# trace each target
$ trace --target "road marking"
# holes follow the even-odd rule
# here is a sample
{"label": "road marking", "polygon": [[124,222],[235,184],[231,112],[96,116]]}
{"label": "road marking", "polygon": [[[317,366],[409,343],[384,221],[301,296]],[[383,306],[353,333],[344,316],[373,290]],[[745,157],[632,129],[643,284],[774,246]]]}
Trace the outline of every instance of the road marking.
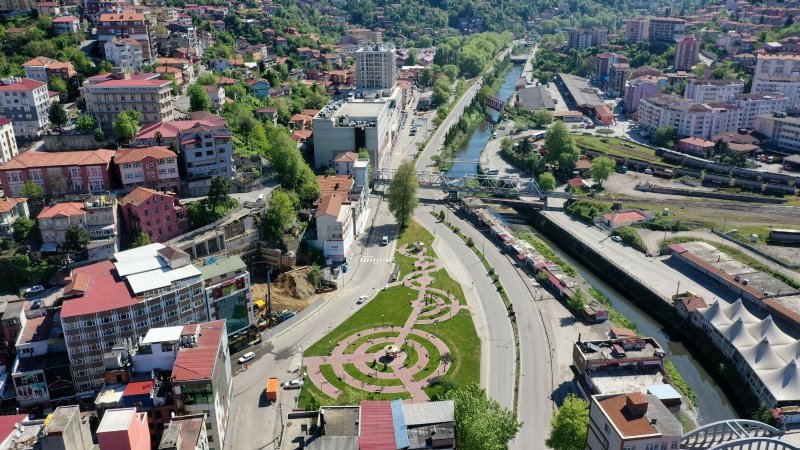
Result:
{"label": "road marking", "polygon": [[392,258],[379,257],[375,256],[363,256],[360,258],[360,262],[375,263],[388,263],[392,261]]}

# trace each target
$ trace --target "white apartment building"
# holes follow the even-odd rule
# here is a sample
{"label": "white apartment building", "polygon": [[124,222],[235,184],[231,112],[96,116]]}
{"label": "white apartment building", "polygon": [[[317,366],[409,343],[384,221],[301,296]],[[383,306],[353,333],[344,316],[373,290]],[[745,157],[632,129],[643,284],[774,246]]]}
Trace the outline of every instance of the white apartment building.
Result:
{"label": "white apartment building", "polygon": [[649,20],[644,18],[632,19],[626,22],[626,31],[625,35],[628,42],[637,43],[647,41],[649,34]]}
{"label": "white apartment building", "polygon": [[141,123],[162,122],[172,120],[175,108],[171,88],[171,80],[149,79],[112,79],[110,80],[84,86],[84,96],[88,113],[93,116],[102,127],[109,128],[120,112],[131,110],[135,110],[142,114]]}
{"label": "white apartment building", "polygon": [[687,82],[684,94],[684,98],[698,103],[717,102],[732,102],[736,96],[743,92],[744,82],[740,79],[734,79],[718,80],[712,79],[704,80],[692,79]]}
{"label": "white apartment building", "polygon": [[375,94],[364,94],[364,98],[344,102],[340,101],[329,103],[313,118],[314,164],[316,168],[332,167],[336,156],[340,153],[358,150],[365,147],[369,152],[373,167],[380,168],[383,156],[394,147],[399,127],[401,91],[396,87],[389,96],[383,96],[379,93]]}
{"label": "white apartment building", "polygon": [[374,44],[360,49],[355,53],[357,89],[366,90],[393,89],[396,79],[395,49],[382,44]]}
{"label": "white apartment building", "polygon": [[48,113],[51,102],[46,83],[25,78],[0,79],[0,115],[11,120],[15,136],[23,138],[35,138],[41,135],[49,123]]}
{"label": "white apartment building", "polygon": [[682,425],[663,403],[654,395],[633,392],[629,393],[591,396],[586,450],[622,449],[627,450],[679,450],[683,432]]}
{"label": "white apartment building", "polygon": [[640,101],[637,112],[639,124],[649,129],[655,129],[663,127],[671,127],[677,130],[679,136],[686,136],[702,138],[708,140],[715,134],[735,131],[739,126],[741,114],[741,108],[733,104],[720,102],[696,103],[673,94],[663,94],[646,98]]}
{"label": "white apartment building", "polygon": [[104,48],[106,59],[112,62],[115,65],[113,66],[136,71],[141,67],[143,61],[142,54],[142,46],[140,42],[132,38],[125,38],[121,39],[115,39],[105,43]]}
{"label": "white apartment building", "polygon": [[751,90],[752,93],[767,93],[780,92],[790,99],[790,103],[789,110],[794,111],[800,109],[800,55],[792,54],[759,54],[757,58]]}
{"label": "white apartment building", "polygon": [[757,116],[755,123],[755,130],[769,139],[770,144],[781,149],[796,153],[800,153],[800,118],[788,117],[784,114],[778,113],[777,114]]}
{"label": "white apartment building", "polygon": [[790,99],[780,93],[777,92],[773,93],[765,93],[741,94],[736,96],[734,100],[734,104],[741,108],[741,115],[739,124],[739,128],[747,128],[751,129],[755,127],[757,117],[763,115],[769,115],[773,113],[782,113],[788,111],[790,104]]}
{"label": "white apartment building", "polygon": [[14,132],[12,121],[6,118],[0,117],[0,164],[3,164],[18,155],[18,149]]}

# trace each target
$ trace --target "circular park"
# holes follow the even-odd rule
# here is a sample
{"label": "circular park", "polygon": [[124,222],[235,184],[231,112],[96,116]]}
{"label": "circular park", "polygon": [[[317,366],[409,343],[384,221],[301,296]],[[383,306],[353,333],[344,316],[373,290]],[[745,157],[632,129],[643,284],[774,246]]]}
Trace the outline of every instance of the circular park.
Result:
{"label": "circular park", "polygon": [[480,367],[480,344],[460,285],[451,278],[432,249],[433,237],[417,223],[411,223],[401,235],[394,261],[400,265],[402,279],[389,285],[344,322],[304,352],[305,382],[300,399],[301,407],[310,404],[333,404],[361,399],[403,399],[416,402],[429,400],[442,390],[479,381]]}

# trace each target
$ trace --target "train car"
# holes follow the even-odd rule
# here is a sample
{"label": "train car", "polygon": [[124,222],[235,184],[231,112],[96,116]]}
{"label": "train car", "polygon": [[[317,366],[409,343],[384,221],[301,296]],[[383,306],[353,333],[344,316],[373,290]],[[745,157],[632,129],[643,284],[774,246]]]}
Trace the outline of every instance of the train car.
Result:
{"label": "train car", "polygon": [[731,177],[706,173],[703,179],[704,182],[707,182],[729,186],[731,181]]}
{"label": "train car", "polygon": [[680,168],[678,168],[675,170],[679,177],[680,176],[687,176],[700,179],[701,177],[702,179],[702,172],[688,169]]}
{"label": "train car", "polygon": [[797,186],[790,186],[779,184],[771,183],[767,183],[765,187],[766,192],[783,194],[786,195],[795,195],[797,190]]}
{"label": "train car", "polygon": [[735,178],[732,184],[736,187],[739,187],[757,190],[762,192],[763,186],[762,182],[755,180],[749,180],[745,178]]}

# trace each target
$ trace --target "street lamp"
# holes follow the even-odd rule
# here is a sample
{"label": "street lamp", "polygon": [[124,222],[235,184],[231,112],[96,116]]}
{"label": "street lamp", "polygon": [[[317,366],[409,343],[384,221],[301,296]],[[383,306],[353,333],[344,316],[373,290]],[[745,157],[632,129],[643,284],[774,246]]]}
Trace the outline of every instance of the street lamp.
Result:
{"label": "street lamp", "polygon": [[384,314],[381,314],[381,315],[382,320],[383,324],[384,329],[386,326],[384,316]]}

